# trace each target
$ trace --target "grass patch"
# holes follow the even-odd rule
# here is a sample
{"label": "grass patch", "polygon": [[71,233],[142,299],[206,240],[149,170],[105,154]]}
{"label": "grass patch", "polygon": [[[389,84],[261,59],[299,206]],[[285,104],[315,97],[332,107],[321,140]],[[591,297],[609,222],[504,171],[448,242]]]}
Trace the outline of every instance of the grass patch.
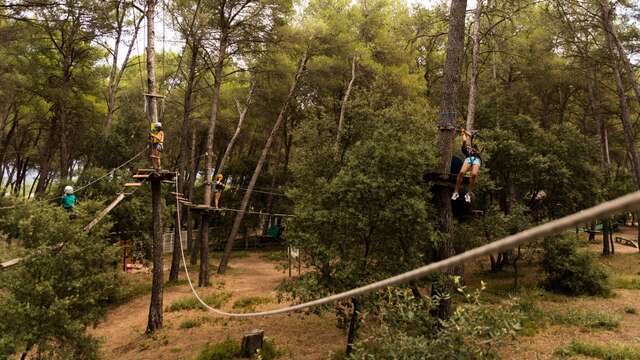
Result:
{"label": "grass patch", "polygon": [[519,333],[523,336],[534,336],[538,330],[547,327],[548,321],[543,310],[530,298],[525,297],[519,300],[516,307],[518,311],[522,314],[521,323],[521,329]]}
{"label": "grass patch", "polygon": [[233,309],[238,309],[246,311],[254,311],[257,305],[259,305],[271,302],[273,300],[269,297],[249,296],[247,297],[242,297],[236,300],[233,305]]}
{"label": "grass patch", "polygon": [[287,252],[282,250],[277,250],[275,251],[271,251],[264,254],[261,257],[266,260],[274,262],[280,262],[284,261],[288,259]]}
{"label": "grass patch", "polygon": [[617,289],[640,290],[640,277],[636,276],[622,275],[617,274],[610,277],[610,283],[612,287]]}
{"label": "grass patch", "polygon": [[558,356],[563,357],[568,357],[577,355],[581,355],[606,360],[640,360],[640,350],[639,348],[620,345],[616,344],[600,345],[582,342],[574,339],[569,346],[557,349],[554,353]]}
{"label": "grass patch", "polygon": [[198,327],[205,323],[209,321],[209,318],[203,317],[201,318],[193,319],[189,319],[182,322],[179,326],[180,329],[188,329]]}
{"label": "grass patch", "polygon": [[240,347],[238,343],[231,339],[227,337],[223,342],[212,345],[207,345],[203,351],[197,356],[196,360],[232,360],[239,355]]}
{"label": "grass patch", "polygon": [[[204,306],[194,297],[187,298],[181,299],[175,301],[171,303],[167,310],[171,312],[173,311],[192,310],[197,309],[204,310]],[[207,295],[203,299],[204,302],[213,307],[218,308],[224,305],[228,301],[231,296],[231,294],[224,292]]]}
{"label": "grass patch", "polygon": [[275,343],[272,339],[266,338],[264,340],[262,349],[258,350],[258,354],[257,358],[264,360],[271,360],[277,358],[283,354],[277,347]]}
{"label": "grass patch", "polygon": [[629,306],[625,306],[624,311],[627,314],[637,314],[637,309],[633,307]]}
{"label": "grass patch", "polygon": [[591,329],[613,330],[618,328],[620,322],[618,318],[605,313],[595,312],[587,312],[571,310],[565,314],[555,314],[551,316],[552,321],[557,324],[564,325],[573,325]]}

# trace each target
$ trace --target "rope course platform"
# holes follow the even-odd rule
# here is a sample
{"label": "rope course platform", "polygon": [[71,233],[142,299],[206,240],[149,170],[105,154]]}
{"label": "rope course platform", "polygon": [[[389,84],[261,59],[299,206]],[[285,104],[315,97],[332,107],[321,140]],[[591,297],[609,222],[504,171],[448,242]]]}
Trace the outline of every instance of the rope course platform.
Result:
{"label": "rope course platform", "polygon": [[[442,174],[438,172],[428,172],[423,175],[423,179],[425,183],[431,183],[436,186],[447,187],[455,188],[457,178],[457,174],[447,173],[449,174]],[[464,176],[462,184],[469,184],[471,178]]]}
{"label": "rope course platform", "polygon": [[167,170],[143,169],[138,169],[136,173],[132,177],[135,179],[142,181],[152,181],[156,180],[163,181],[171,181],[175,180],[176,172],[171,171]]}
{"label": "rope course platform", "polygon": [[[185,206],[189,207],[191,211],[198,212],[226,212],[226,211],[239,213],[244,211],[239,209],[225,208],[217,208],[213,206],[206,205],[200,204],[194,204],[181,201]],[[293,217],[293,215],[289,214],[268,213],[259,211],[245,210],[244,213],[249,214],[264,215],[276,217]]]}

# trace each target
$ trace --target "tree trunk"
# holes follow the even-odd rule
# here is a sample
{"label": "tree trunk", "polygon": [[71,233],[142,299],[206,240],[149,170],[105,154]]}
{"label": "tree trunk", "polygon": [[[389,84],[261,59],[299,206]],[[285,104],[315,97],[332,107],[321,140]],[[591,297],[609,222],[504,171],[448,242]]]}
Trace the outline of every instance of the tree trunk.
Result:
{"label": "tree trunk", "polygon": [[608,256],[611,254],[609,238],[609,228],[608,219],[603,222],[603,256]]}
{"label": "tree trunk", "polygon": [[[151,333],[163,327],[163,247],[161,215],[161,181],[159,179],[151,181],[152,192],[153,224],[153,271],[152,290],[147,329],[147,333]],[[156,0],[147,0],[147,83],[148,87],[147,104],[147,119],[150,124],[157,122],[158,117],[157,108],[155,67],[155,50],[154,46],[155,38],[155,27],[154,29]]]}
{"label": "tree trunk", "polygon": [[[437,138],[438,162],[438,172],[442,174],[448,178],[449,174],[453,149],[455,122],[457,111],[460,82],[460,74],[464,48],[466,0],[452,0],[450,10],[448,39],[444,69],[442,98],[438,123],[439,127]],[[441,187],[436,196],[438,202],[439,218],[439,229],[443,237],[438,250],[438,258],[444,259],[455,255],[451,195],[451,189],[447,187]],[[453,291],[453,285],[449,275],[463,275],[463,266],[456,266],[445,270],[446,279],[442,288],[436,287],[434,291],[442,296]],[[439,305],[437,310],[438,318],[447,319],[451,313],[451,300],[442,300]]]}
{"label": "tree trunk", "polygon": [[358,298],[352,298],[353,311],[351,316],[347,339],[346,353],[347,357],[351,354],[353,350],[353,346],[357,338],[357,332],[359,325],[360,304]]}
{"label": "tree trunk", "polygon": [[344,119],[346,111],[347,104],[355,79],[355,74],[357,58],[354,54],[352,59],[351,70],[351,78],[349,82],[342,101],[341,106],[336,137],[335,150],[337,160],[341,159],[341,148],[342,136],[344,124]]}
{"label": "tree trunk", "polygon": [[239,114],[239,118],[236,129],[226,148],[216,172],[218,174],[222,174],[225,168],[232,149],[240,133],[242,125],[244,121],[250,105],[255,88],[255,83],[252,81],[250,88],[249,93],[245,102],[244,108],[241,108],[240,103],[236,100],[236,107]]}
{"label": "tree trunk", "polygon": [[246,191],[241,202],[240,210],[237,214],[234,221],[231,232],[227,240],[223,256],[222,256],[218,270],[218,274],[224,274],[226,269],[233,246],[234,241],[237,235],[254,188],[272,144],[284,119],[290,103],[295,93],[299,81],[305,69],[309,56],[306,51],[301,60],[287,96],[284,102],[275,124],[267,140]]}
{"label": "tree trunk", "polygon": [[616,84],[616,89],[620,104],[621,116],[627,148],[630,158],[636,186],[640,187],[640,163],[637,152],[633,126],[630,119],[630,111],[621,74],[618,57],[614,54],[612,33],[611,31],[612,25],[609,11],[605,0],[601,0],[600,4],[602,24],[605,30],[605,36],[607,48],[611,55],[610,58]]}
{"label": "tree trunk", "polygon": [[163,243],[161,209],[161,181],[158,179],[151,180],[152,200],[153,236],[153,265],[151,298],[148,318],[147,333],[151,333],[163,327]]}
{"label": "tree trunk", "polygon": [[475,10],[474,15],[473,40],[472,64],[471,66],[472,74],[469,83],[469,92],[468,107],[466,127],[467,131],[472,131],[474,129],[476,109],[477,107],[477,87],[479,72],[479,62],[480,44],[481,40],[480,27],[483,3],[483,0],[477,0],[476,10]]}
{"label": "tree trunk", "polygon": [[[187,171],[191,162],[189,158],[190,152],[190,141],[195,142],[195,138],[189,136],[189,132],[195,133],[195,130],[191,129],[191,125],[190,116],[192,108],[192,98],[194,86],[196,79],[196,69],[199,46],[196,44],[191,46],[191,57],[189,65],[189,70],[184,97],[183,112],[183,120],[180,151],[178,155],[178,163],[179,173],[176,178],[181,179],[178,190],[182,195],[186,193],[188,176]],[[169,278],[170,281],[177,281],[179,272],[181,255],[178,241],[182,225],[176,222],[175,227],[175,232],[171,266]],[[184,212],[185,207],[178,203],[181,212]],[[185,219],[190,227],[188,215]]]}
{"label": "tree trunk", "polygon": [[205,287],[209,286],[209,273],[208,269],[209,265],[209,222],[210,218],[209,215],[203,212],[201,218],[199,239],[200,251],[200,265],[198,287]]}

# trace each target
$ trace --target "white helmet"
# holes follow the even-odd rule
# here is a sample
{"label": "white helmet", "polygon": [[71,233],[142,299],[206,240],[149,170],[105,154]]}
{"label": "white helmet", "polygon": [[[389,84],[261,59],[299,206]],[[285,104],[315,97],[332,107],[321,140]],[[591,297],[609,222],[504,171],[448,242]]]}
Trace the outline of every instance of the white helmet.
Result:
{"label": "white helmet", "polygon": [[65,194],[72,194],[74,190],[72,186],[65,186],[64,191]]}
{"label": "white helmet", "polygon": [[160,122],[156,122],[154,125],[155,128],[162,128],[162,123]]}

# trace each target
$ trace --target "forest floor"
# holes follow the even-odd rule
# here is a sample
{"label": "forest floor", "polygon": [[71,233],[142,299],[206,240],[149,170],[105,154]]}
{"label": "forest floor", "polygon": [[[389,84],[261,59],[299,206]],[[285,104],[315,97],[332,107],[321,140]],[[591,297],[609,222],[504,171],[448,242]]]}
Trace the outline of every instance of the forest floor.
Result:
{"label": "forest floor", "polygon": [[[497,273],[488,272],[488,259],[481,259],[466,266],[466,284],[473,289],[479,287],[480,280],[486,281],[487,287],[481,298],[490,303],[503,301],[510,297],[530,300],[539,312],[533,324],[529,324],[517,338],[509,340],[506,346],[501,347],[500,354],[503,359],[594,359],[580,354],[599,355],[616,353],[623,354],[610,359],[640,359],[640,256],[637,249],[616,244],[616,254],[608,258],[596,257],[596,261],[609,271],[613,293],[612,297],[567,297],[540,290],[541,270],[535,265],[539,252],[532,246],[520,263],[519,291],[513,291],[514,273],[510,266]],[[203,310],[191,309],[165,312],[165,327],[153,336],[144,336],[149,304],[149,274],[140,273],[126,276],[131,285],[140,287],[140,295],[109,311],[106,320],[89,332],[103,341],[102,354],[105,359],[193,359],[209,344],[219,343],[228,338],[239,341],[244,333],[254,329],[263,329],[285,359],[330,359],[334,353],[340,353],[345,345],[345,332],[336,327],[336,318],[330,311],[321,316],[299,313],[283,317],[279,316],[259,319],[235,320],[223,319]],[[237,252],[225,276],[212,275],[212,286],[201,293],[213,301],[224,298],[222,308],[229,311],[265,310],[285,306],[277,301],[276,286],[288,276],[282,266],[282,252]],[[183,280],[164,289],[165,310],[192,298],[188,284]],[[601,253],[601,245],[593,244],[589,245],[584,241],[581,249],[597,254]],[[625,237],[635,239],[636,229],[622,229]],[[252,302],[260,304],[245,306],[241,305]],[[192,269],[192,280],[198,274]],[[210,264],[217,264],[217,257]]]}

